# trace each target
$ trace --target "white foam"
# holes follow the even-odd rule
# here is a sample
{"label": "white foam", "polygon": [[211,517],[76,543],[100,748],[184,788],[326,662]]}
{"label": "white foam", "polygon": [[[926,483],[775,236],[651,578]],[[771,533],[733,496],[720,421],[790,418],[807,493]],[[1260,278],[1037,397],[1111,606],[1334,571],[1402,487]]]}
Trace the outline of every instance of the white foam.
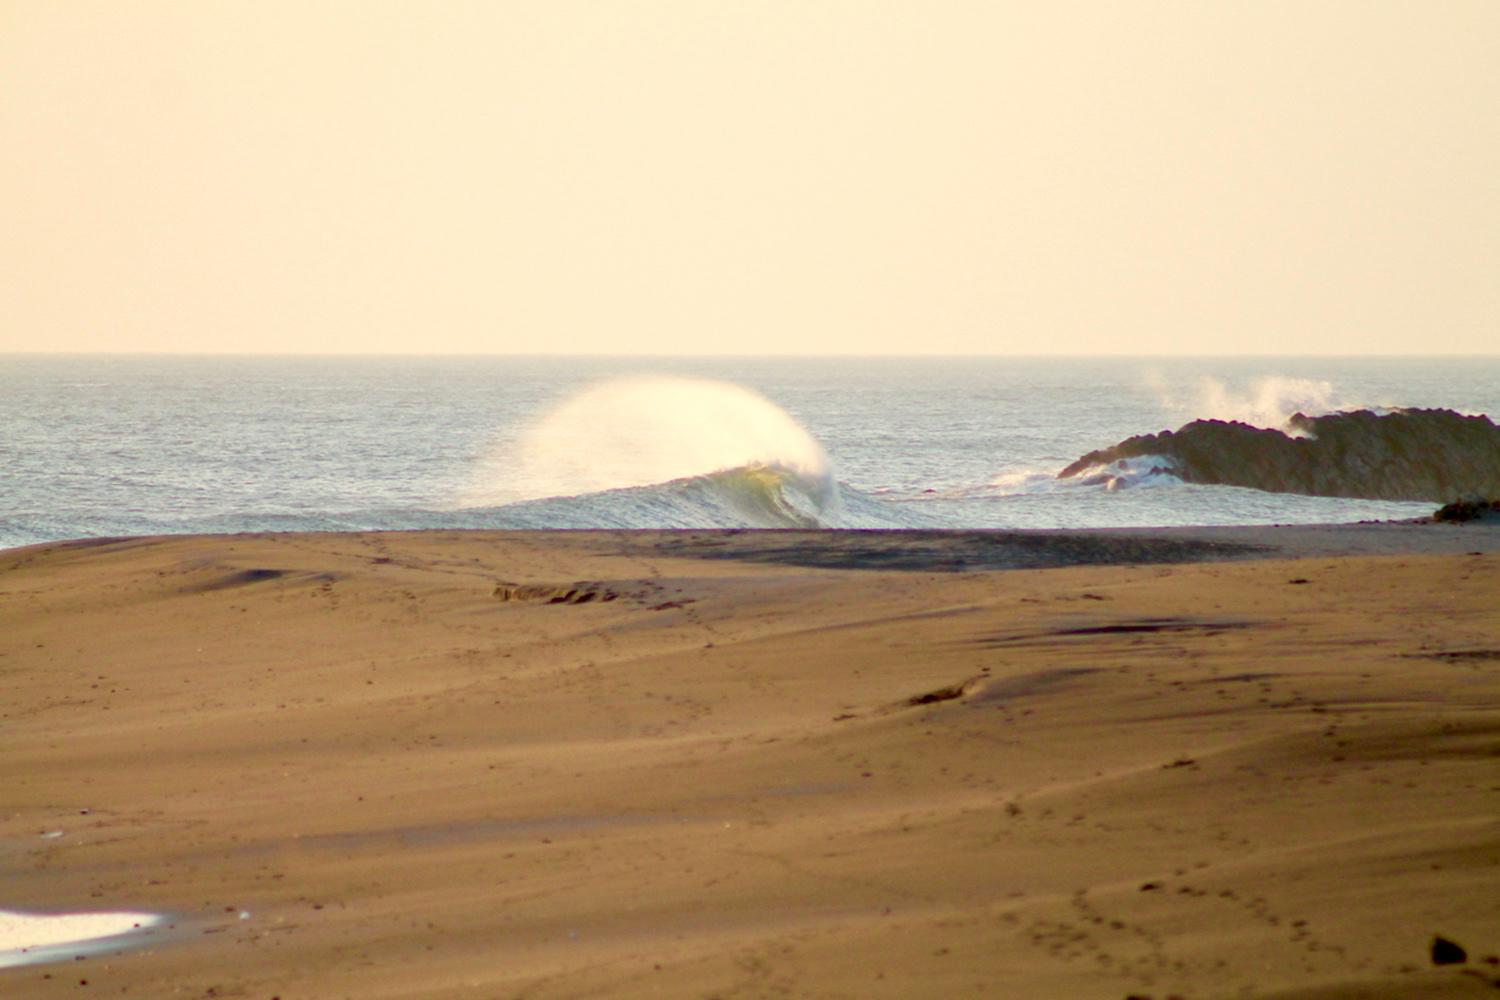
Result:
{"label": "white foam", "polygon": [[1309,416],[1317,416],[1360,407],[1359,401],[1346,398],[1328,381],[1277,375],[1259,377],[1242,386],[1232,386],[1213,376],[1200,376],[1191,399],[1184,400],[1175,396],[1160,375],[1148,374],[1145,380],[1166,409],[1189,418],[1237,421],[1260,427],[1285,430],[1290,417],[1299,412]]}
{"label": "white foam", "polygon": [[101,942],[150,928],[160,923],[163,918],[155,914],[143,912],[117,912],[37,914],[0,910],[0,968],[61,957],[51,951],[62,946],[78,949],[91,950]]}
{"label": "white foam", "polygon": [[710,473],[758,465],[788,470],[807,480],[831,486],[832,476],[824,449],[796,420],[769,400],[748,389],[728,383],[675,377],[634,377],[610,380],[590,387],[543,416],[510,445],[500,447],[480,467],[462,499],[463,506],[483,506],[657,484]]}
{"label": "white foam", "polygon": [[982,492],[988,494],[1005,496],[1019,494],[1049,493],[1060,489],[1055,466],[1036,466],[1007,471],[994,475]]}
{"label": "white foam", "polygon": [[1102,487],[1108,491],[1117,491],[1122,489],[1181,485],[1181,480],[1174,472],[1175,461],[1168,456],[1154,455],[1143,455],[1118,459],[1105,465],[1097,466],[1082,471],[1067,481],[1084,487]]}

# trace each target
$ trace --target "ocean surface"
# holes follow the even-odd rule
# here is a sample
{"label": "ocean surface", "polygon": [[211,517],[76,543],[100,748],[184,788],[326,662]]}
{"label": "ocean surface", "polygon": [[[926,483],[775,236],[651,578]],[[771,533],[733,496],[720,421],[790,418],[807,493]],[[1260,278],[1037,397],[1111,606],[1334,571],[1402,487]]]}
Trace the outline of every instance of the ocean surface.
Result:
{"label": "ocean surface", "polygon": [[1431,512],[1432,504],[1317,498],[1182,483],[1168,474],[1128,471],[1109,486],[1056,480],[1056,471],[1086,452],[1205,416],[1277,427],[1295,411],[1317,414],[1358,407],[1443,407],[1500,417],[1500,358],[1013,359],[50,356],[0,354],[0,548],[68,538],[168,533],[430,528],[929,527],[1005,528],[1333,522],[1410,517]]}

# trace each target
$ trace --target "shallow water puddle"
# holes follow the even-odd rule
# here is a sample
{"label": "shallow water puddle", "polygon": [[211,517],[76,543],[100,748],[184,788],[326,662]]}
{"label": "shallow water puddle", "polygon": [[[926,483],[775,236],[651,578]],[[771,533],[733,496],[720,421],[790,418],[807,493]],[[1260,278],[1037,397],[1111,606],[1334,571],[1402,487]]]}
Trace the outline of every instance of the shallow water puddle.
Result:
{"label": "shallow water puddle", "polygon": [[132,946],[164,920],[160,915],[143,912],[119,912],[40,914],[0,910],[0,968],[62,960]]}

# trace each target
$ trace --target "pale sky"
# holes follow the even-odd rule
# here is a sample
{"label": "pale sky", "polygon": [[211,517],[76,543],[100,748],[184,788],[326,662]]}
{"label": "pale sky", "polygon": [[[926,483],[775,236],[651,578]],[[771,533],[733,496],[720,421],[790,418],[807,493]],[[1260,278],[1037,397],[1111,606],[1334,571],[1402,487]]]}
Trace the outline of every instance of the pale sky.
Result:
{"label": "pale sky", "polygon": [[877,354],[1500,353],[1500,2],[1053,2],[625,0],[457,3],[0,0],[0,351]]}

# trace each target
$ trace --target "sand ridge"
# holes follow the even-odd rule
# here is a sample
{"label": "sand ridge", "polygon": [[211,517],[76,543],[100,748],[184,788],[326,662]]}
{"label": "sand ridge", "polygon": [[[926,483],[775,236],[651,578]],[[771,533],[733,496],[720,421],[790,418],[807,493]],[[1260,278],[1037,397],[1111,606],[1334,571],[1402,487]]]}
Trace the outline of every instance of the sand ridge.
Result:
{"label": "sand ridge", "polygon": [[[184,933],[167,944],[65,965],[0,971],[4,995],[106,994],[269,997],[876,996],[1489,996],[1500,973],[1500,614],[1500,561],[1489,533],[1454,536],[1478,554],[1286,555],[1273,533],[1227,540],[1258,547],[1221,562],[1112,564],[981,572],[901,554],[901,533],[824,533],[831,557],[794,532],[421,532],[164,538],[35,547],[0,553],[0,673],[6,685],[0,905],[28,910],[144,910],[168,913]],[[1436,933],[1466,946],[1466,962],[1437,968],[1427,952]],[[892,555],[849,561],[867,542]],[[731,546],[749,558],[703,558]]]}

